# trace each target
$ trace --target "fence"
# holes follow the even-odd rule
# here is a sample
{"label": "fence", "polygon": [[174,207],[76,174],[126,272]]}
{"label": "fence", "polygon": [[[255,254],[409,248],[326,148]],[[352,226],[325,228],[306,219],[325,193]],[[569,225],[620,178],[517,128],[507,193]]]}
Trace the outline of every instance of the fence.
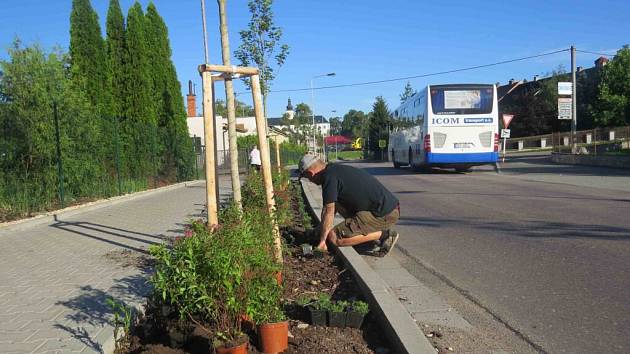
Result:
{"label": "fence", "polygon": [[[231,166],[230,154],[229,150],[218,150],[216,159],[217,165],[217,174],[230,174]],[[194,150],[196,151],[195,172],[197,179],[205,179],[205,146],[199,146]],[[282,166],[297,165],[303,154],[302,152],[280,149],[280,161]],[[249,155],[250,150],[244,149],[238,149],[238,164],[240,173],[245,173],[250,166]],[[271,149],[270,154],[271,164],[272,168],[277,166],[275,149]]]}
{"label": "fence", "polygon": [[[623,148],[625,142],[630,140],[630,126],[625,126],[621,127],[611,127],[590,129],[576,132],[576,144],[580,147],[583,152],[587,152],[591,154],[595,154],[613,151],[617,151]],[[571,132],[554,132],[556,133],[542,135],[507,139],[506,144],[506,149],[519,151],[528,150],[551,150],[555,152],[571,152]]]}

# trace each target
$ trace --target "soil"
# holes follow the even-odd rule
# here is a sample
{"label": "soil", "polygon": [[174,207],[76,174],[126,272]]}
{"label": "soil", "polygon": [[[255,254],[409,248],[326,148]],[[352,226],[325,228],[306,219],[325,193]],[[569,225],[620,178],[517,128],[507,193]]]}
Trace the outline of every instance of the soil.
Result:
{"label": "soil", "polygon": [[[303,220],[299,212],[293,212],[296,222],[294,227],[282,231],[287,244],[283,274],[285,312],[289,319],[289,346],[285,353],[325,353],[336,354],[359,353],[388,353],[392,352],[379,325],[370,313],[366,316],[361,329],[312,326],[294,304],[295,300],[302,296],[315,296],[323,292],[330,294],[333,300],[348,300],[361,299],[360,292],[352,276],[333,255],[326,253],[321,258],[303,255],[300,244],[309,243],[309,233],[298,220]],[[171,347],[173,336],[165,330],[165,322],[170,327],[176,323],[176,319],[171,315],[165,319],[160,308],[148,301],[145,318],[141,320],[134,329],[126,350],[120,353],[153,353],[157,354],[178,353],[211,353],[211,339],[206,331],[199,324],[192,324],[191,333],[185,344],[179,348]],[[257,339],[254,329],[247,330],[250,340],[248,353],[255,354],[261,353],[256,348]],[[296,198],[292,198],[292,210],[298,210]]]}

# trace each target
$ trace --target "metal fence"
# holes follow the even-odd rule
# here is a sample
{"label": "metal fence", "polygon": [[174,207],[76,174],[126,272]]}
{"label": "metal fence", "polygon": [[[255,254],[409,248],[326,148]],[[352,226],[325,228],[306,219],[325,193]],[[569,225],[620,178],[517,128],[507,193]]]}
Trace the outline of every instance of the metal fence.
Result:
{"label": "metal fence", "polygon": [[[630,138],[630,126],[624,126],[620,127],[614,127],[596,128],[587,130],[577,131],[575,137],[577,146],[589,153],[594,154],[620,150]],[[551,150],[555,152],[571,152],[572,139],[571,132],[554,132],[556,133],[542,135],[507,139],[506,144],[506,149],[519,151],[528,150]]]}
{"label": "metal fence", "polygon": [[[216,155],[217,171],[218,174],[230,174],[231,168],[230,150],[218,150]],[[205,178],[205,146],[197,146],[196,151],[195,172],[198,180]],[[280,158],[281,166],[297,165],[303,153],[295,151],[289,151],[280,149]],[[250,167],[249,154],[251,150],[245,149],[238,149],[238,164],[240,173],[246,173],[249,167]],[[270,152],[270,158],[272,167],[277,166],[276,157],[276,152],[272,149]]]}

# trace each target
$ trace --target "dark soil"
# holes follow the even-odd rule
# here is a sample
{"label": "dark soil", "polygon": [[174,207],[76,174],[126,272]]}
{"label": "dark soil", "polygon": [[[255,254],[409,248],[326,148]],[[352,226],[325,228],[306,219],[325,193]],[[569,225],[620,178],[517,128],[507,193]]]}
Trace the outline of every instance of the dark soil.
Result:
{"label": "dark soil", "polygon": [[[293,302],[301,296],[316,296],[323,292],[330,294],[334,300],[352,300],[361,298],[359,290],[352,276],[332,254],[325,254],[320,258],[302,255],[301,244],[310,242],[308,233],[298,220],[294,228],[282,230],[287,244],[283,274],[285,311],[289,319],[289,346],[285,353],[325,353],[336,354],[359,353],[387,353],[391,351],[382,331],[371,313],[366,316],[361,329],[312,326]],[[191,333],[183,346],[175,349],[171,347],[172,337],[165,327],[175,327],[176,319],[171,315],[165,318],[160,307],[149,302],[146,311],[146,317],[135,327],[127,349],[121,353],[211,353],[211,339],[208,334],[200,325],[192,324],[190,328]],[[254,354],[261,353],[256,349],[257,338],[254,330],[249,328],[248,332],[250,340],[248,353]],[[299,220],[303,220],[297,211],[293,216]],[[297,201],[293,197],[292,203],[295,211]]]}

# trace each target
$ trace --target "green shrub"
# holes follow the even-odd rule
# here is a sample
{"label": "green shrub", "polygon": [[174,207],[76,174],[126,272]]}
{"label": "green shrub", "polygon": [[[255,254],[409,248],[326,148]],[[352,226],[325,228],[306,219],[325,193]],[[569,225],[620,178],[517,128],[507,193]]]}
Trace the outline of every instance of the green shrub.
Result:
{"label": "green shrub", "polygon": [[369,305],[365,302],[360,300],[356,300],[351,303],[350,308],[351,306],[352,310],[364,315],[368,313],[369,311]]}

